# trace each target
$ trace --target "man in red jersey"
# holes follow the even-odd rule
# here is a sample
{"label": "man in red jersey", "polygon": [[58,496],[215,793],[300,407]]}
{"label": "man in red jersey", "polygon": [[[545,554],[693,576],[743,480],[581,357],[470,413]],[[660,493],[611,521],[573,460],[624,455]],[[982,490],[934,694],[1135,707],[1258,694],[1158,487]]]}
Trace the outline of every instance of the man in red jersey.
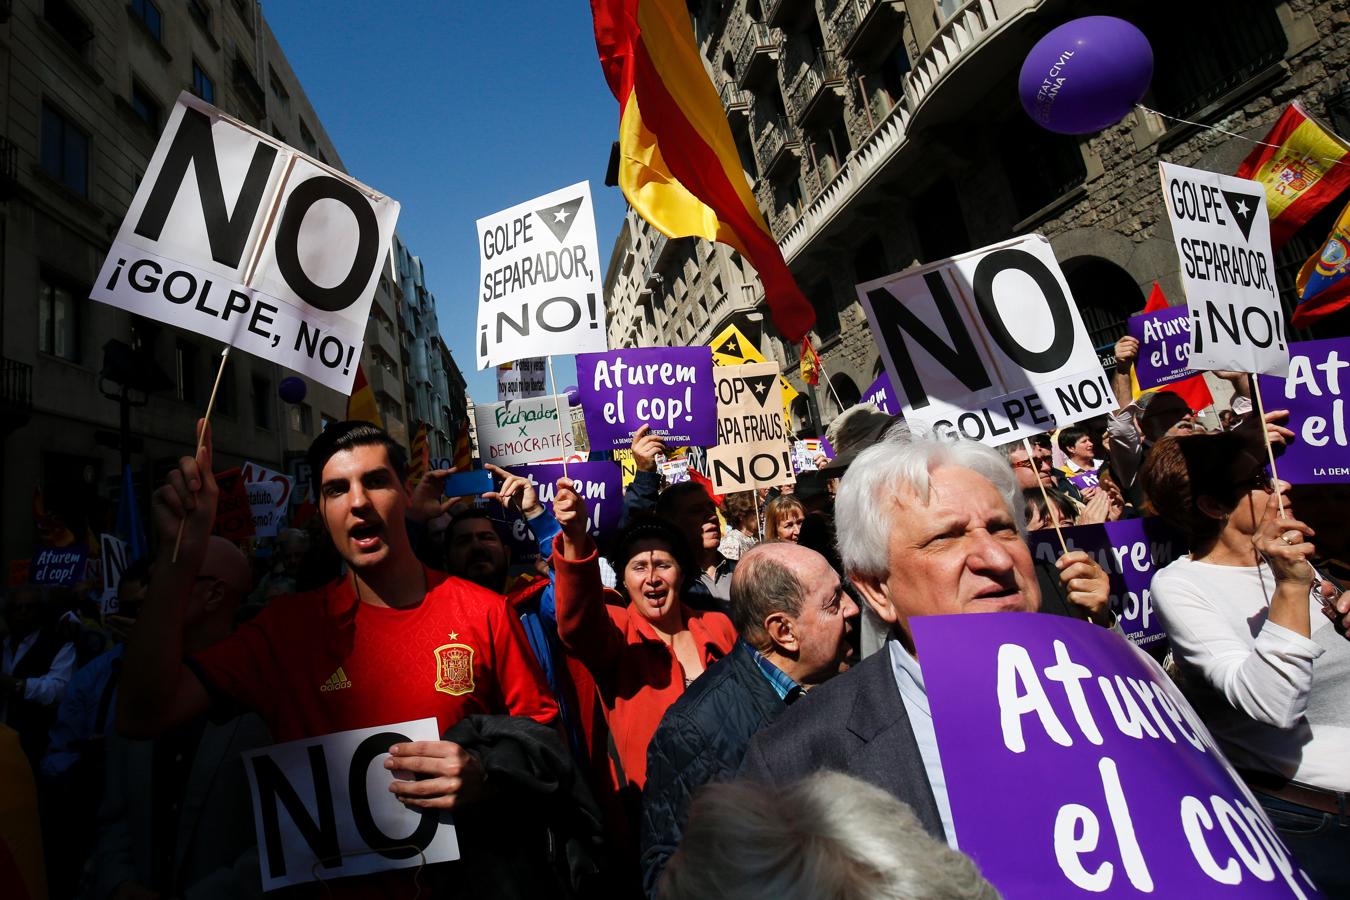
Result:
{"label": "man in red jersey", "polygon": [[[133,736],[150,736],[195,717],[222,700],[258,711],[278,742],[435,716],[442,734],[468,716],[476,714],[519,716],[550,725],[558,712],[519,625],[495,593],[423,567],[412,553],[404,521],[410,501],[403,452],[384,431],[364,422],[341,422],[326,429],[309,448],[315,494],[327,532],[347,568],[343,574],[320,590],[280,598],[226,639],[185,661],[182,656],[182,599],[193,587],[212,528],[217,501],[209,427],[197,457],[185,457],[154,496],[153,512],[160,550],[138,624],[128,643],[118,705],[118,730]],[[441,741],[394,744],[386,767],[416,774],[416,781],[390,779],[390,790],[409,806],[445,809],[470,804],[484,795],[485,772],[481,760],[454,742]],[[176,561],[170,557],[181,524],[182,534]],[[360,888],[359,879],[344,879],[344,888]]]}

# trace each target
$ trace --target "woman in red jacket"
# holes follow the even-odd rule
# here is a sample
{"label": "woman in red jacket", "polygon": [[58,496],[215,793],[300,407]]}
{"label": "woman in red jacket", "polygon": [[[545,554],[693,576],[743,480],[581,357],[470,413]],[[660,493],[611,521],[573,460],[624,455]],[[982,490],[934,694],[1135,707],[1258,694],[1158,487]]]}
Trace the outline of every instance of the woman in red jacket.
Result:
{"label": "woman in red jacket", "polygon": [[580,661],[594,677],[618,758],[612,772],[615,787],[621,794],[640,793],[645,782],[647,746],[665,711],[707,666],[730,651],[737,635],[728,617],[719,612],[694,610],[682,602],[682,591],[693,570],[688,550],[678,532],[659,520],[647,519],[631,523],[616,540],[611,560],[623,595],[602,588],[597,548],[587,531],[587,506],[564,479],[558,481],[553,511],[563,531],[555,540],[553,558],[556,576],[556,611],[559,637],[567,652]]}

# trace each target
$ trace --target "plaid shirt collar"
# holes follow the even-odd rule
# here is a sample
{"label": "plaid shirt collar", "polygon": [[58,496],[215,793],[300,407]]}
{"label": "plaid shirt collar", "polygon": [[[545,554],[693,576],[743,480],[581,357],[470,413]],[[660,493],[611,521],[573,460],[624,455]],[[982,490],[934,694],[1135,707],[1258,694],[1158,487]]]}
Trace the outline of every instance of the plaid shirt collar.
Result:
{"label": "plaid shirt collar", "polygon": [[779,697],[787,704],[791,704],[800,697],[804,689],[789,676],[771,662],[753,647],[746,642],[745,646],[761,672]]}

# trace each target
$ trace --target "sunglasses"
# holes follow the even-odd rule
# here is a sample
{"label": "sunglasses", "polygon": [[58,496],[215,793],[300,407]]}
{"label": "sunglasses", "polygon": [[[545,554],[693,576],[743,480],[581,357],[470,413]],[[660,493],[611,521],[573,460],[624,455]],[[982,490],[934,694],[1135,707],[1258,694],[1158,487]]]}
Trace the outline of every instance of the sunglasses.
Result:
{"label": "sunglasses", "polygon": [[1245,492],[1257,490],[1261,490],[1268,494],[1273,494],[1276,489],[1276,485],[1265,471],[1261,470],[1256,474],[1247,479],[1237,482],[1236,487]]}

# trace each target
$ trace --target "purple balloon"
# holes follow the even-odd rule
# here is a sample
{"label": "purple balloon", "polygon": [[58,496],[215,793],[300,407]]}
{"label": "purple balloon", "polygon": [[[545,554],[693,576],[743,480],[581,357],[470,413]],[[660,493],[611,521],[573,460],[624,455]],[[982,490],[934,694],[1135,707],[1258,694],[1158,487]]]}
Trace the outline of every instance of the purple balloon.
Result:
{"label": "purple balloon", "polygon": [[1032,48],[1021,69],[1018,94],[1027,113],[1039,126],[1061,134],[1085,134],[1099,131],[1121,120],[1147,92],[1153,69],[1153,54],[1148,40],[1138,28],[1123,19],[1107,16],[1091,16],[1073,20],[1052,30]]}
{"label": "purple balloon", "polygon": [[305,398],[307,391],[306,382],[301,378],[294,376],[288,376],[279,382],[278,393],[283,401],[293,404],[299,403]]}
{"label": "purple balloon", "polygon": [[570,408],[580,404],[580,400],[577,386],[568,386],[563,392],[567,398]]}

